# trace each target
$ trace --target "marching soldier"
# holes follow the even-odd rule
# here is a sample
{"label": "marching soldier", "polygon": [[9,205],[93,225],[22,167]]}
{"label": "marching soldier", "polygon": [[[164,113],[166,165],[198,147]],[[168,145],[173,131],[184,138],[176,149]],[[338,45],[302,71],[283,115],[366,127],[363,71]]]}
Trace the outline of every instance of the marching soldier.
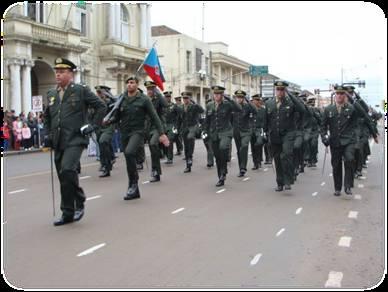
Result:
{"label": "marching soldier", "polygon": [[[306,109],[303,113],[299,112],[295,112],[294,115],[294,120],[296,128],[295,129],[295,136],[293,148],[293,152],[294,174],[294,181],[296,181],[298,176],[300,172],[300,168],[304,165],[303,152],[304,151],[303,146],[303,140],[305,133],[304,129],[303,128],[303,123],[305,119],[306,111]],[[298,97],[300,99],[300,103],[304,105],[303,100],[303,96],[302,98]],[[299,92],[294,92],[295,96],[297,96]]]}
{"label": "marching soldier", "polygon": [[[114,132],[114,125],[104,125],[99,129],[97,138],[100,150],[100,159],[102,174],[98,177],[106,177],[110,176],[110,172],[112,169],[114,155],[112,147],[112,140]],[[106,115],[115,102],[108,86],[101,85],[95,87],[97,95],[104,101],[107,107]]]}
{"label": "marching soldier", "polygon": [[[54,226],[58,226],[70,223],[74,221],[78,221],[84,216],[84,209],[85,195],[83,190],[79,185],[77,169],[83,149],[87,147],[88,143],[88,135],[100,126],[106,109],[104,102],[98,97],[90,91],[88,87],[73,82],[74,76],[75,64],[68,60],[63,58],[56,58],[54,67],[56,76],[57,87],[48,91],[47,96],[49,103],[44,114],[44,121],[48,134],[48,139],[50,146],[55,152],[55,165],[60,183],[61,195],[61,207],[62,217],[54,222]],[[87,118],[87,111],[88,107],[95,109],[94,119],[88,123]]]}
{"label": "marching soldier", "polygon": [[[178,132],[178,133],[175,140],[177,152],[176,151],[175,155],[180,156],[182,151],[183,151],[183,145],[181,133]],[[175,97],[175,102],[179,109],[182,111],[182,101],[181,96],[177,96],[179,97]]]}
{"label": "marching soldier", "polygon": [[225,88],[220,86],[213,86],[212,89],[214,93],[214,100],[208,103],[206,109],[205,134],[209,135],[216,160],[217,170],[219,180],[216,185],[218,187],[223,186],[226,178],[227,170],[227,161],[229,152],[229,148],[231,145],[231,141],[233,134],[233,129],[231,123],[232,113],[242,110],[241,106],[233,100],[224,95]]}
{"label": "marching soldier", "polygon": [[[151,155],[152,167],[152,172],[150,182],[156,182],[160,181],[160,176],[162,173],[160,161],[160,157],[159,138],[160,134],[155,124],[153,124],[151,120],[148,120],[147,128],[149,147]],[[168,105],[166,101],[160,92],[156,88],[156,84],[152,81],[146,81],[144,84],[147,90],[147,94],[150,99],[156,111],[161,122],[162,127],[164,133],[165,127],[165,123],[164,110]]]}
{"label": "marching soldier", "polygon": [[183,109],[181,115],[179,130],[182,134],[184,145],[184,150],[186,161],[186,167],[183,173],[187,173],[191,172],[192,163],[195,144],[195,137],[198,130],[198,127],[200,116],[205,110],[198,104],[194,103],[191,99],[191,92],[183,92],[181,95],[183,99]]}
{"label": "marching soldier", "polygon": [[138,90],[138,86],[139,80],[135,77],[129,77],[126,82],[127,84],[127,90],[123,93],[123,97],[121,101],[118,105],[117,110],[113,109],[111,118],[109,119],[109,123],[119,123],[122,147],[126,161],[128,180],[129,178],[129,185],[124,200],[131,200],[140,198],[140,193],[138,185],[138,181],[139,177],[136,166],[136,158],[138,150],[143,144],[145,132],[144,130],[147,117],[154,127],[155,134],[160,142],[168,148],[169,144],[168,138],[164,133],[164,129],[157,113],[149,97],[145,95]]}
{"label": "marching soldier", "polygon": [[166,99],[168,105],[166,109],[165,117],[166,119],[166,132],[170,142],[169,148],[168,146],[167,151],[167,159],[166,164],[172,164],[173,162],[173,146],[174,142],[178,136],[179,135],[178,130],[179,121],[181,117],[181,108],[176,104],[171,101],[172,91],[167,91],[169,92],[164,92],[164,95]]}
{"label": "marching soldier", "polygon": [[[263,148],[264,150],[265,159],[264,162],[265,165],[271,165],[272,163],[272,159],[270,151],[270,145],[267,141],[267,143],[265,143]],[[264,97],[262,98],[263,102],[263,106],[265,110],[265,103],[272,98],[267,97]]]}
{"label": "marching soldier", "polygon": [[252,134],[252,130],[251,126],[253,118],[256,114],[256,110],[254,106],[250,103],[245,101],[246,97],[246,92],[242,90],[237,90],[234,94],[236,98],[238,104],[241,106],[242,110],[233,113],[233,137],[235,141],[237,152],[239,167],[239,172],[238,177],[243,177],[247,171],[248,149],[249,143],[251,139]]}
{"label": "marching soldier", "polygon": [[[344,183],[345,193],[348,195],[352,195],[351,188],[353,184],[353,163],[354,159],[356,138],[355,129],[358,117],[361,116],[367,117],[367,115],[361,106],[357,103],[355,103],[352,97],[346,97],[346,90],[344,86],[338,85],[334,87],[335,91],[335,103],[326,107],[323,113],[321,132],[321,136],[322,142],[326,147],[330,146],[331,156],[331,162],[333,169],[333,175],[335,191],[334,196],[340,196],[343,184],[342,161],[344,161],[344,167],[345,171],[344,178]],[[376,143],[378,143],[377,133],[371,124],[367,123],[368,126],[372,133]],[[330,132],[330,136],[328,135],[328,131]]]}
{"label": "marching soldier", "polygon": [[253,162],[253,166],[252,170],[256,170],[260,168],[263,160],[263,145],[267,142],[267,138],[263,130],[265,114],[265,109],[263,106],[263,102],[262,98],[260,94],[257,94],[252,96],[254,106],[256,107],[256,114],[254,118],[253,129],[251,140],[251,145]]}
{"label": "marching soldier", "polygon": [[[210,168],[214,166],[214,154],[209,136],[205,134],[207,132],[203,130],[205,129],[206,114],[202,114],[201,117],[200,121],[201,131],[202,129],[201,135],[206,149],[207,155],[207,168]],[[211,103],[211,98],[207,98],[206,101],[206,106],[210,101]]]}
{"label": "marching soldier", "polygon": [[305,109],[303,103],[301,103],[299,99],[288,93],[288,98],[286,95],[286,88],[289,84],[284,81],[277,81],[274,83],[275,89],[275,98],[267,101],[266,104],[266,113],[264,129],[268,133],[270,145],[271,153],[275,161],[277,187],[275,190],[279,192],[284,190],[282,189],[290,190],[294,181],[293,164],[293,149],[295,137],[295,112],[303,113]]}

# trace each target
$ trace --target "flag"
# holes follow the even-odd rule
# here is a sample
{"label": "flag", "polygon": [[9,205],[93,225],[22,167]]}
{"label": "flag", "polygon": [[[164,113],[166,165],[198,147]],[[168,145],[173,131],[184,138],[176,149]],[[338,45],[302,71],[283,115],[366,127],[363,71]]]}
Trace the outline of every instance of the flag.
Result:
{"label": "flag", "polygon": [[155,48],[153,46],[149,53],[144,62],[144,67],[143,67],[145,71],[148,75],[156,84],[162,91],[164,90],[163,86],[163,82],[165,82],[165,79],[163,75],[158,56]]}

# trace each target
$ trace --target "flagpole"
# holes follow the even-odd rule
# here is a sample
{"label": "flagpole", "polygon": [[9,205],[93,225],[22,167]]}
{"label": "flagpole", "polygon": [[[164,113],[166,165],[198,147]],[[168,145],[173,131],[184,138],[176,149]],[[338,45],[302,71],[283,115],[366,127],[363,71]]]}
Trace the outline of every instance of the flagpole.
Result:
{"label": "flagpole", "polygon": [[[138,68],[135,75],[137,77],[141,69],[144,65],[144,63],[148,56],[151,50],[150,49],[147,55],[144,59],[143,61]],[[157,42],[157,40],[155,40],[151,48],[154,48]]]}

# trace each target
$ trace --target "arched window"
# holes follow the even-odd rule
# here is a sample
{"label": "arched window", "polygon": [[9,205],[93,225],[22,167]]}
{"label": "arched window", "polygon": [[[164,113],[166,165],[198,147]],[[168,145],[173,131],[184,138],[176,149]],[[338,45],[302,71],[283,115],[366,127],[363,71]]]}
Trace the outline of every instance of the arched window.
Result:
{"label": "arched window", "polygon": [[129,16],[128,11],[124,4],[121,4],[121,21],[127,23],[129,22]]}
{"label": "arched window", "polygon": [[127,9],[125,5],[124,4],[120,4],[120,9],[121,31],[121,41],[127,44],[129,43],[129,14]]}

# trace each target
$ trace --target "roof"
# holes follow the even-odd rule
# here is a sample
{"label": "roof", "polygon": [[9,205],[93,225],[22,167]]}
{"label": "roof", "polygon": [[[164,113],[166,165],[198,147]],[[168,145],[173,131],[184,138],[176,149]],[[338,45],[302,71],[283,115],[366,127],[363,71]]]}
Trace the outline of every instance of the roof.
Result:
{"label": "roof", "polygon": [[158,26],[152,26],[151,29],[152,36],[157,36],[172,35],[176,35],[181,34],[181,33],[165,25],[162,25]]}

